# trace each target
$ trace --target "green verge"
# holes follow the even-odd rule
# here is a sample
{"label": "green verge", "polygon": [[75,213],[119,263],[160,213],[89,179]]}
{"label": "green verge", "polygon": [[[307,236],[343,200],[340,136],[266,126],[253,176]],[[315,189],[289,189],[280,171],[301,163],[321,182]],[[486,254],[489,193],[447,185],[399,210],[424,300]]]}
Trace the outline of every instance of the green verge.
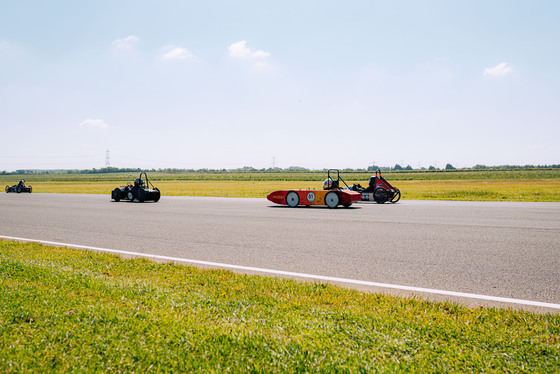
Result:
{"label": "green verge", "polygon": [[236,274],[232,272],[150,262],[144,259],[123,259],[118,256],[0,240],[0,372],[238,372],[558,372],[560,368],[560,316],[494,308],[469,308],[452,303],[439,303],[367,293],[324,284]]}
{"label": "green verge", "polygon": [[[417,180],[458,180],[513,179],[560,179],[560,169],[554,168],[547,169],[543,168],[536,169],[486,169],[482,170],[474,169],[440,170],[393,171],[383,172],[383,177],[390,181]],[[317,181],[322,182],[327,176],[327,171],[306,171],[298,172],[272,171],[268,172],[252,171],[245,172],[237,171],[217,171],[213,172],[147,172],[149,178],[154,181],[217,181],[221,180],[234,181]],[[24,179],[28,182],[80,182],[86,183],[91,182],[131,182],[140,174],[136,172],[128,172],[126,173],[60,174],[28,174],[0,175],[0,183],[16,184],[20,179]],[[340,175],[348,182],[358,181],[363,184],[374,172],[370,171],[358,172],[347,172],[341,171]]]}

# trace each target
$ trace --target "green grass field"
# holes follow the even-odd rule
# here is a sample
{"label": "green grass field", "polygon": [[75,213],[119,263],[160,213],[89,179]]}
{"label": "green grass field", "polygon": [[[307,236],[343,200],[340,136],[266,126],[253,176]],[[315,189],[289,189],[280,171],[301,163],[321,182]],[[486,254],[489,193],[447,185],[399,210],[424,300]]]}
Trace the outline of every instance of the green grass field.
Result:
{"label": "green grass field", "polygon": [[551,373],[560,371],[560,316],[490,308],[469,308],[451,303],[439,303],[360,292],[330,285],[238,274],[220,270],[207,270],[171,264],[159,264],[141,259],[124,259],[113,255],[0,240],[0,373],[66,372],[365,372],[480,372]]}
{"label": "green grass field", "polygon": [[[237,274],[230,272],[128,259],[85,251],[0,241],[0,373],[41,372],[313,372],[560,372],[560,315],[544,315],[506,309],[482,308],[472,309],[452,303],[439,303],[360,292],[330,285]],[[403,199],[475,200],[492,201],[560,201],[560,169],[540,170],[494,170],[383,173],[385,177],[403,192]],[[149,173],[164,195],[250,197],[263,197],[273,190],[293,188],[320,188],[326,173]],[[0,184],[11,185],[23,178],[38,192],[89,193],[109,195],[111,190],[133,180],[137,173],[116,174],[0,176]],[[344,174],[346,182],[365,184],[371,173]]]}
{"label": "green grass field", "polygon": [[[403,199],[505,201],[537,201],[560,202],[560,169],[516,169],[514,170],[475,170],[390,172],[382,174],[388,181],[401,190]],[[218,172],[214,173],[186,172],[184,173],[150,173],[149,177],[165,196],[215,196],[238,197],[264,197],[270,192],[280,189],[315,188],[321,189],[326,172],[282,172],[274,173],[252,172]],[[48,175],[0,176],[0,185],[11,185],[23,178],[32,186],[34,192],[42,192],[110,194],[111,190],[118,186],[131,182],[137,177],[137,173],[124,173],[120,174],[52,174]],[[366,185],[371,172],[343,173],[343,177],[349,184],[356,183]]]}

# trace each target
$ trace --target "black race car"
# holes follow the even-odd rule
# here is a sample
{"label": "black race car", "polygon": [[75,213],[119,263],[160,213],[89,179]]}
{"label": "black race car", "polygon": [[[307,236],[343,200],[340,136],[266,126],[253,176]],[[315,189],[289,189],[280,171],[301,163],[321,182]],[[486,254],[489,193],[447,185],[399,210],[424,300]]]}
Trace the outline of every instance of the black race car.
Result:
{"label": "black race car", "polygon": [[32,186],[26,186],[25,181],[21,179],[17,185],[10,186],[6,186],[5,190],[7,194],[9,192],[14,192],[19,193],[24,192],[31,193],[32,191]]}
{"label": "black race car", "polygon": [[[159,189],[153,186],[153,185],[149,180],[145,172],[142,172],[138,178],[136,178],[133,184],[128,184],[119,188],[115,188],[112,192],[112,199],[116,201],[125,200],[133,201],[135,200],[141,202],[148,201],[152,201],[156,202],[159,201],[161,195]],[[145,181],[142,179],[142,175],[144,175]]]}
{"label": "black race car", "polygon": [[361,201],[374,201],[377,203],[382,204],[388,201],[391,203],[395,203],[399,201],[401,197],[401,193],[399,189],[393,186],[381,176],[381,171],[377,169],[375,176],[371,176],[368,181],[368,187],[364,188],[359,184],[355,184],[348,187],[350,189],[361,193]]}

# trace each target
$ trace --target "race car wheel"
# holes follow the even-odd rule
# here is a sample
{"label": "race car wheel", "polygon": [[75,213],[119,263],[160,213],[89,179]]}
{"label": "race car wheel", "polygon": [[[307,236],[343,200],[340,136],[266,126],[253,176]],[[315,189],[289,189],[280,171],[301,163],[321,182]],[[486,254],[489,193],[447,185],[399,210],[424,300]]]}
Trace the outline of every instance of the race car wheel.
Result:
{"label": "race car wheel", "polygon": [[129,191],[127,195],[128,198],[132,203],[134,199],[134,194],[133,196],[132,192]]}
{"label": "race car wheel", "polygon": [[325,195],[325,203],[330,209],[335,208],[339,205],[340,199],[337,193],[333,191],[330,192]]}
{"label": "race car wheel", "polygon": [[160,201],[159,200],[161,196],[159,189],[156,187],[153,189],[158,192],[154,193],[154,200],[153,198],[154,202]]}
{"label": "race car wheel", "polygon": [[121,190],[119,188],[115,188],[112,193],[112,199],[113,199],[117,202],[119,202],[121,198]]}
{"label": "race car wheel", "polygon": [[138,191],[138,201],[140,202],[144,202],[146,198],[147,193],[144,189],[140,188]]}
{"label": "race car wheel", "polygon": [[32,186],[29,186],[29,193],[32,193]]}
{"label": "race car wheel", "polygon": [[21,186],[18,186],[16,190],[17,193],[21,193],[22,189]]}
{"label": "race car wheel", "polygon": [[399,201],[401,197],[401,194],[399,190],[397,190],[393,196],[390,201],[391,203],[395,203]]}
{"label": "race car wheel", "polygon": [[352,202],[347,203],[343,204],[343,205],[345,208],[349,208],[352,204]]}
{"label": "race car wheel", "polygon": [[387,192],[384,188],[380,187],[374,190],[374,201],[375,199],[376,203],[381,204],[385,203],[388,199],[388,195]]}
{"label": "race car wheel", "polygon": [[6,186],[5,189],[6,193],[10,192],[9,191],[9,186]]}
{"label": "race car wheel", "polygon": [[287,193],[286,198],[286,202],[288,206],[292,207],[296,207],[299,203],[299,196],[295,191],[291,191]]}

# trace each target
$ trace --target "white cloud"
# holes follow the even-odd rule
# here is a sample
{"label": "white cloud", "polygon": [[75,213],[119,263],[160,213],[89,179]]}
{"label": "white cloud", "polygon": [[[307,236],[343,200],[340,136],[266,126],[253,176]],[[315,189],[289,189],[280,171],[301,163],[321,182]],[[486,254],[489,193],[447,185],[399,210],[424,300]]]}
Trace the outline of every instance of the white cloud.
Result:
{"label": "white cloud", "polygon": [[164,48],[164,52],[162,56],[163,60],[183,60],[190,59],[194,57],[193,55],[188,49],[180,47],[176,47],[171,45]]}
{"label": "white cloud", "polygon": [[269,57],[270,53],[260,50],[253,51],[247,46],[247,42],[243,40],[232,44],[228,47],[229,53],[232,58],[243,59],[263,59]]}
{"label": "white cloud", "polygon": [[135,44],[139,42],[140,40],[137,36],[133,35],[131,35],[121,39],[117,39],[112,42],[112,46],[117,49],[124,50],[129,50],[133,48]]}
{"label": "white cloud", "polygon": [[485,68],[484,71],[484,75],[494,76],[498,77],[502,77],[506,75],[510,74],[514,71],[510,64],[503,62],[505,63],[501,63],[494,67],[490,68]]}
{"label": "white cloud", "polygon": [[16,45],[5,40],[0,39],[0,50],[7,51],[13,51],[17,50]]}
{"label": "white cloud", "polygon": [[109,127],[107,123],[101,119],[86,119],[79,124],[80,127],[93,128],[101,129],[105,129]]}

